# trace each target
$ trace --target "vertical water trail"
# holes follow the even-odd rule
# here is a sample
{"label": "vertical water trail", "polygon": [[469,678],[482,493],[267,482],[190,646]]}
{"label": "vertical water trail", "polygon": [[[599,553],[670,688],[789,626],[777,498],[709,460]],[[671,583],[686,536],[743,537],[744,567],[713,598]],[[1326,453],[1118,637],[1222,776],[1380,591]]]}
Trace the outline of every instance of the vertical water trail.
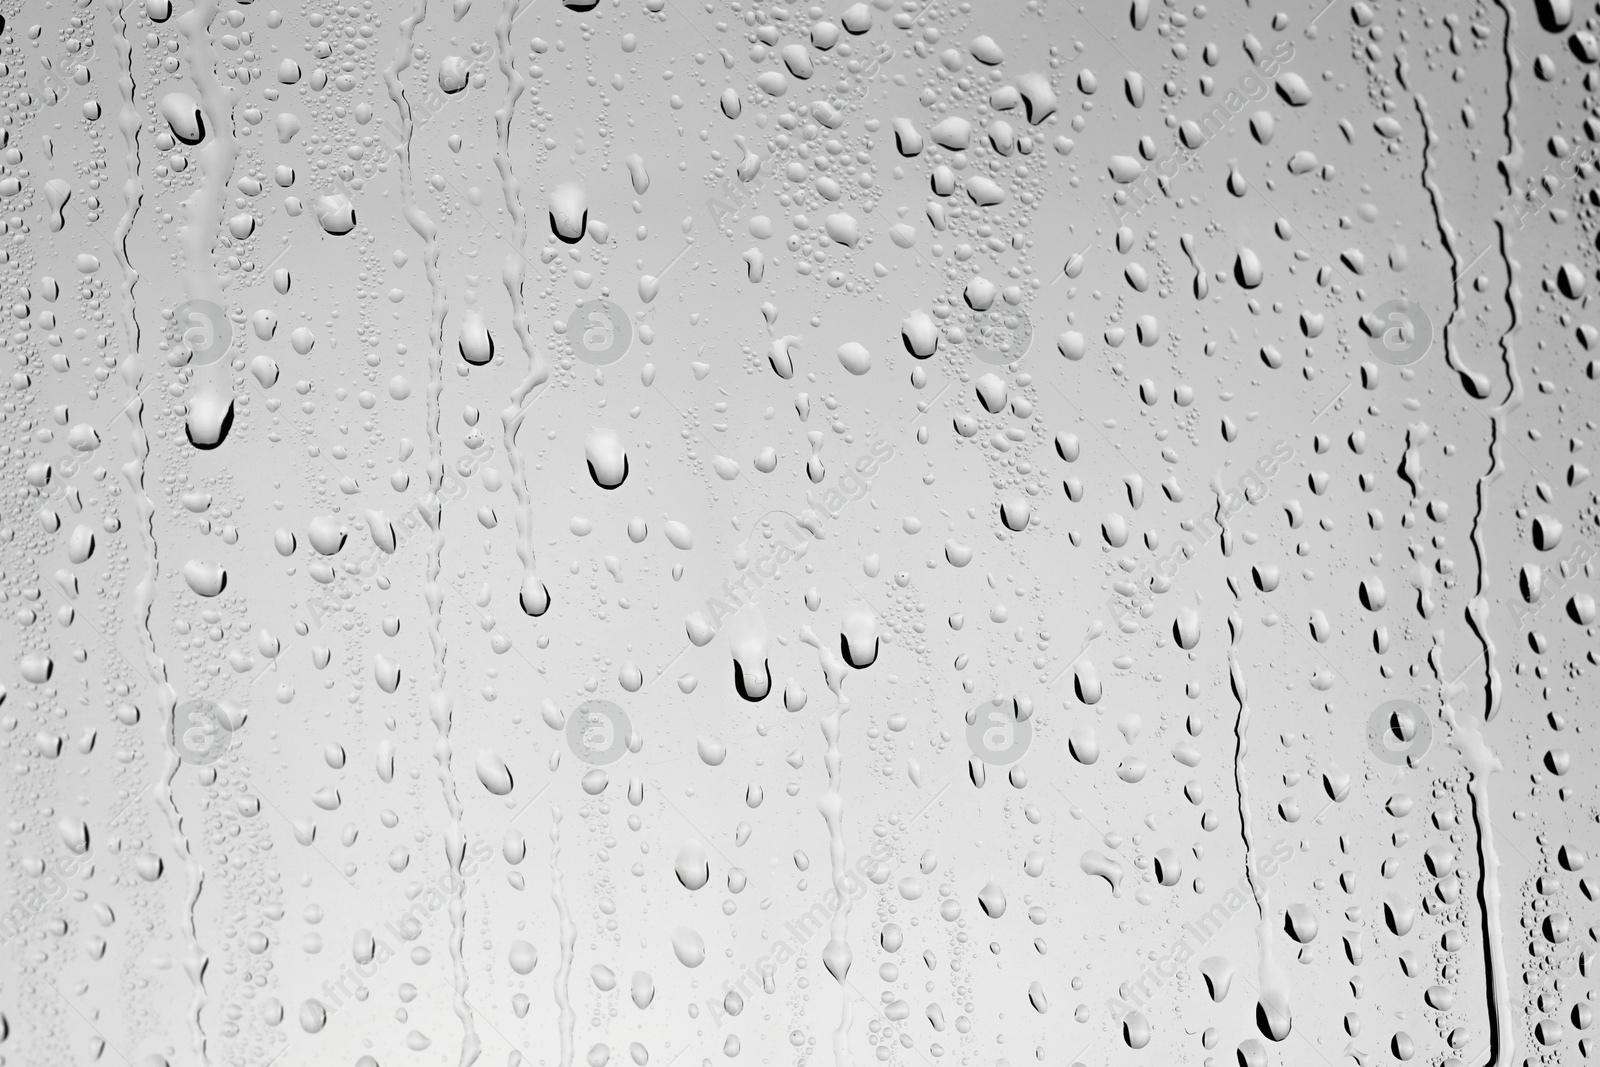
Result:
{"label": "vertical water trail", "polygon": [[1468,774],[1468,791],[1473,819],[1479,872],[1478,902],[1481,916],[1487,983],[1487,1006],[1490,1030],[1490,1056],[1482,1067],[1507,1067],[1516,1056],[1516,1022],[1512,1012],[1501,918],[1502,896],[1499,877],[1500,863],[1494,844],[1492,818],[1487,785],[1489,774],[1502,769],[1502,763],[1485,742],[1480,728],[1469,720],[1460,721],[1449,701],[1450,684],[1445,680],[1442,663],[1443,631],[1434,634],[1428,662],[1440,686],[1441,714],[1449,730],[1450,743],[1455,747]]}
{"label": "vertical water trail", "polygon": [[[1507,272],[1506,298],[1509,322],[1499,341],[1509,385],[1507,396],[1490,413],[1489,467],[1476,484],[1476,505],[1469,538],[1478,564],[1474,597],[1468,604],[1467,620],[1481,644],[1484,667],[1485,720],[1493,720],[1500,706],[1504,686],[1498,667],[1497,649],[1488,627],[1488,562],[1483,542],[1483,521],[1487,511],[1489,485],[1505,468],[1501,447],[1505,432],[1504,417],[1520,403],[1523,391],[1511,337],[1520,324],[1521,291],[1517,279],[1520,264],[1510,255],[1512,242],[1504,211],[1496,220],[1499,251]],[[1452,341],[1451,330],[1460,309],[1460,285],[1465,284],[1464,269],[1455,242],[1455,230],[1443,216],[1441,191],[1433,177],[1432,151],[1439,142],[1425,98],[1413,93],[1424,132],[1422,179],[1430,197],[1436,223],[1452,262],[1452,307],[1442,332],[1448,365],[1470,383],[1469,388],[1475,399],[1488,396],[1491,386],[1487,375],[1466,368]],[[1523,153],[1515,135],[1516,74],[1519,64],[1510,39],[1516,28],[1514,12],[1501,0],[1508,21],[1503,45],[1507,68],[1507,102],[1503,120],[1509,150],[1498,162],[1508,196],[1515,195],[1514,175],[1520,168]],[[1403,84],[1408,70],[1401,57],[1397,62]]]}
{"label": "vertical water trail", "polygon": [[560,829],[563,814],[559,806],[552,805],[552,822],[550,834],[552,844],[551,861],[551,896],[557,910],[560,928],[561,960],[553,985],[554,999],[559,1009],[560,1029],[560,1067],[572,1067],[575,1042],[575,1015],[570,1002],[570,976],[573,962],[577,929],[571,918],[563,890],[563,878],[559,865],[561,840]]}
{"label": "vertical water trail", "polygon": [[[1507,278],[1505,293],[1508,321],[1499,342],[1509,385],[1507,394],[1492,412],[1495,444],[1507,435],[1506,416],[1520,404],[1523,391],[1511,335],[1519,328],[1521,317],[1521,290],[1518,281],[1520,265],[1511,253],[1512,238],[1504,211],[1496,219],[1500,252]],[[1502,47],[1506,68],[1506,106],[1502,120],[1508,149],[1498,162],[1508,197],[1516,193],[1515,176],[1521,168],[1524,153],[1515,133],[1517,94],[1515,78],[1520,66],[1517,51],[1512,43],[1517,27],[1515,11],[1505,0],[1496,0],[1506,18]],[[1492,721],[1500,710],[1503,686],[1497,663],[1497,650],[1488,633],[1487,618],[1489,607],[1488,590],[1490,570],[1481,548],[1477,594],[1469,606],[1469,616],[1483,646],[1486,668],[1485,699],[1485,721]],[[1487,483],[1505,466],[1498,449],[1492,449],[1490,470],[1480,480],[1480,513],[1485,505]],[[1474,539],[1479,536],[1479,527],[1474,523]]]}
{"label": "vertical water trail", "polygon": [[848,870],[843,836],[844,799],[842,793],[842,756],[839,744],[842,717],[850,708],[849,699],[841,692],[847,670],[843,659],[823,644],[808,625],[799,632],[801,640],[817,649],[828,687],[836,699],[834,707],[822,716],[820,725],[827,743],[825,762],[829,786],[817,804],[828,828],[832,886],[841,903],[830,918],[829,939],[822,952],[825,966],[841,987],[842,999],[840,1022],[833,1035],[832,1045],[836,1067],[849,1067],[852,1062],[848,1046],[849,1029],[853,1019],[853,1003],[845,984],[852,957],[847,941],[849,916],[852,901],[845,875]]}
{"label": "vertical water trail", "polygon": [[1220,470],[1211,479],[1209,486],[1213,493],[1215,500],[1212,518],[1220,533],[1219,548],[1223,557],[1232,557],[1234,549],[1234,535],[1226,506],[1227,494],[1231,491],[1224,487]]}
{"label": "vertical water trail", "polygon": [[[1479,640],[1486,665],[1485,690],[1488,716],[1492,716],[1499,700],[1502,686],[1496,662],[1497,648],[1488,629],[1486,588],[1488,563],[1483,542],[1483,521],[1487,510],[1488,484],[1504,466],[1500,450],[1503,422],[1503,405],[1490,414],[1489,470],[1476,481],[1475,508],[1469,539],[1474,551],[1477,568],[1475,595],[1468,605],[1467,620]],[[1446,358],[1451,368],[1471,382],[1473,395],[1488,395],[1490,385],[1487,375],[1469,369],[1460,359],[1451,338],[1451,329],[1460,308],[1460,286],[1466,282],[1463,265],[1455,241],[1455,231],[1443,214],[1441,192],[1433,176],[1432,150],[1437,147],[1438,139],[1425,98],[1415,93],[1414,98],[1424,132],[1422,163],[1423,182],[1429,193],[1437,226],[1452,258],[1452,307],[1443,329]],[[1513,392],[1520,397],[1520,381],[1513,380]],[[1502,337],[1503,346],[1509,345],[1508,338]],[[1513,327],[1517,313],[1513,307]]]}
{"label": "vertical water trail", "polygon": [[[133,55],[125,17],[116,0],[105,0],[116,28],[114,42],[120,66],[117,84],[120,101],[116,121],[125,145],[124,211],[118,221],[112,247],[122,275],[120,315],[124,334],[124,350],[118,370],[135,395],[127,408],[133,457],[121,470],[134,495],[145,567],[135,591],[133,615],[144,647],[147,664],[158,683],[157,695],[161,718],[169,739],[176,736],[177,693],[170,683],[166,662],[159,652],[150,623],[160,571],[158,548],[154,531],[155,506],[144,485],[150,446],[143,419],[141,338],[134,295],[140,276],[127,255],[127,242],[142,203],[143,193],[138,136],[142,121],[134,102]],[[182,763],[169,742],[154,792],[165,814],[177,854],[183,858],[187,889],[185,916],[186,949],[183,966],[194,991],[187,1021],[196,1062],[203,1067],[210,1063],[202,1015],[207,1001],[204,978],[209,959],[200,946],[197,929],[197,904],[204,886],[204,870],[192,851],[170,787]]]}
{"label": "vertical water trail", "polygon": [[[201,179],[184,203],[187,218],[179,233],[185,268],[183,282],[187,298],[205,300],[219,310],[225,307],[223,289],[212,261],[216,238],[224,222],[227,207],[226,194],[240,153],[234,130],[234,95],[218,78],[209,29],[218,12],[217,0],[196,0],[192,8],[177,19],[184,38],[185,67],[196,88],[207,129],[206,141],[196,154]],[[197,371],[199,396],[232,395],[231,358],[225,357]],[[219,332],[231,327],[213,321],[212,328]]]}
{"label": "vertical water trail", "polygon": [[532,341],[523,294],[526,272],[525,246],[527,235],[526,213],[520,199],[520,186],[510,159],[510,131],[516,103],[526,88],[526,79],[515,69],[509,31],[523,0],[505,0],[496,28],[499,66],[508,83],[505,102],[495,115],[498,138],[495,163],[501,179],[503,195],[513,221],[512,250],[505,259],[501,276],[512,306],[512,325],[529,364],[528,373],[511,395],[509,404],[502,411],[503,444],[512,468],[511,484],[517,501],[516,526],[516,550],[523,569],[518,600],[526,614],[539,616],[549,608],[549,594],[536,575],[532,533],[533,506],[528,489],[526,466],[515,441],[525,417],[528,394],[549,379],[549,365]]}
{"label": "vertical water trail", "polygon": [[1435,166],[1432,153],[1439,141],[1426,100],[1421,94],[1414,94],[1414,100],[1424,132],[1421,166],[1421,178],[1430,200],[1436,227],[1446,250],[1451,258],[1451,308],[1440,333],[1447,365],[1457,374],[1473,383],[1472,388],[1487,394],[1488,386],[1487,376],[1468,367],[1462,358],[1453,338],[1453,329],[1461,308],[1460,287],[1468,282],[1463,273],[1473,265],[1464,262],[1457,246],[1457,232],[1443,212],[1443,195],[1434,176]]}
{"label": "vertical water trail", "polygon": [[[205,41],[204,54],[209,57],[208,27],[216,12],[214,0],[198,0],[193,9],[178,18],[191,55],[190,67],[213,135],[198,155],[203,181],[186,202],[188,221],[179,234],[184,247],[186,285],[207,286],[220,306],[221,292],[209,267],[211,239],[221,221],[222,191],[236,156],[231,127],[231,107],[224,113],[221,89],[207,63],[193,61],[198,39]],[[135,593],[135,609],[149,667],[158,685],[158,698],[169,739],[177,737],[177,696],[150,625],[160,574],[159,552],[154,529],[155,506],[144,486],[151,446],[143,425],[143,365],[138,351],[139,333],[131,299],[123,313],[131,347],[120,369],[136,394],[130,412],[133,458],[122,470],[136,496],[141,542],[147,550],[146,568]],[[210,961],[198,938],[197,911],[205,880],[204,867],[195,856],[171,789],[182,762],[170,744],[153,790],[165,814],[176,853],[183,857],[187,889],[184,923],[186,945],[183,964],[193,992],[188,1014],[188,1028],[197,1063],[204,1067],[210,1063],[203,1016],[207,1001],[205,974]],[[136,279],[126,253],[126,241],[143,192],[138,190],[137,115],[133,105],[132,55],[119,14],[119,50],[126,48],[124,73],[118,80],[123,103],[118,116],[133,166],[134,199],[125,183],[125,214],[119,224],[115,255],[124,272],[124,292],[130,299]],[[207,200],[215,207],[215,216],[208,224]]]}
{"label": "vertical water trail", "polygon": [[[1487,784],[1488,774],[1501,768],[1478,727],[1458,721],[1442,671],[1442,632],[1436,632],[1428,661],[1440,686],[1442,714],[1467,773],[1479,868],[1478,899],[1484,943],[1490,1047],[1485,1067],[1505,1067],[1515,1055],[1515,1021],[1512,1017],[1502,939],[1499,861],[1495,848]],[[1487,667],[1485,720],[1494,716],[1501,694],[1501,681],[1495,664],[1496,648],[1487,626],[1488,601],[1485,595],[1488,562],[1482,541],[1482,523],[1487,511],[1488,484],[1504,466],[1501,450],[1505,414],[1521,400],[1522,389],[1510,336],[1520,318],[1520,289],[1516,282],[1517,262],[1510,257],[1510,240],[1503,217],[1497,221],[1501,254],[1508,271],[1507,299],[1511,320],[1500,342],[1510,385],[1507,397],[1490,415],[1489,470],[1476,481],[1476,507],[1471,534],[1478,570],[1476,593],[1468,607],[1468,619],[1481,645]],[[1425,99],[1417,95],[1415,100],[1424,131],[1423,180],[1430,194],[1438,226],[1453,259],[1453,307],[1445,328],[1447,358],[1455,356],[1448,333],[1459,309],[1459,286],[1465,282],[1454,242],[1455,233],[1442,214],[1442,196],[1432,177],[1431,151],[1439,143]],[[1515,28],[1515,14],[1503,1],[1499,4],[1506,13],[1507,106],[1504,121],[1509,150],[1499,163],[1508,194],[1515,194],[1513,176],[1521,163],[1521,149],[1514,135],[1517,61],[1510,37]],[[1488,376],[1470,375],[1482,382],[1481,393],[1488,395]],[[1469,373],[1452,361],[1451,367],[1464,374]]]}
{"label": "vertical water trail", "polygon": [[127,37],[127,22],[116,0],[103,0],[111,13],[116,30],[114,42],[120,64],[117,87],[121,103],[115,118],[126,148],[124,163],[127,173],[123,183],[124,211],[118,222],[113,250],[122,274],[122,304],[120,311],[124,328],[127,359],[136,359],[140,338],[134,293],[140,275],[127,256],[126,243],[142,203],[143,189],[140,167],[138,135],[142,120],[134,103],[135,87],[132,71],[132,47]]}
{"label": "vertical water trail", "polygon": [[481,1047],[466,994],[469,982],[463,954],[465,927],[465,882],[461,872],[466,846],[461,804],[451,768],[453,704],[447,685],[447,647],[443,630],[441,576],[444,543],[442,490],[444,474],[443,445],[439,428],[443,375],[443,326],[447,308],[446,293],[438,267],[439,253],[436,225],[415,204],[411,186],[410,149],[414,128],[413,115],[399,76],[410,67],[415,29],[427,16],[427,0],[417,0],[412,12],[401,23],[402,33],[394,61],[385,71],[386,90],[399,111],[403,135],[396,150],[403,211],[409,224],[424,239],[424,267],[431,294],[429,369],[426,423],[429,445],[429,491],[418,507],[431,531],[424,591],[429,610],[429,636],[434,658],[428,709],[437,734],[435,753],[439,779],[450,819],[446,832],[446,849],[453,893],[448,908],[451,925],[450,950],[453,970],[454,1010],[464,1029],[458,1067],[469,1067],[480,1055]]}
{"label": "vertical water trail", "polygon": [[202,179],[184,203],[188,218],[179,232],[186,266],[184,282],[189,293],[221,304],[223,290],[210,262],[216,235],[223,223],[226,206],[226,190],[238,157],[238,143],[233,131],[233,109],[230,91],[222,87],[216,73],[208,28],[217,15],[217,0],[195,0],[194,6],[177,20],[185,40],[185,65],[196,88],[207,127],[206,143],[196,152]]}
{"label": "vertical water trail", "polygon": [[[146,661],[158,685],[156,696],[169,741],[181,732],[176,725],[177,695],[169,679],[166,663],[158,650],[150,622],[160,573],[159,554],[154,529],[155,506],[144,485],[150,449],[149,440],[143,426],[143,399],[136,396],[130,409],[132,460],[123,466],[124,477],[134,492],[141,543],[147,553],[145,570],[135,591],[134,611],[145,649]],[[184,819],[173,798],[172,784],[181,765],[175,748],[169,743],[160,774],[152,789],[167,819],[175,852],[183,858],[187,888],[184,923],[186,943],[184,969],[194,990],[187,1019],[197,1063],[204,1067],[210,1063],[202,1016],[207,1000],[204,978],[209,961],[199,942],[197,927],[197,906],[204,887],[204,867],[194,855],[184,827]],[[137,391],[143,382],[139,356],[130,354],[122,364],[124,378]]]}
{"label": "vertical water trail", "polygon": [[1244,762],[1248,751],[1248,732],[1251,716],[1246,680],[1237,652],[1243,630],[1242,617],[1235,611],[1229,614],[1230,642],[1228,657],[1230,686],[1238,706],[1235,725],[1236,749],[1234,763],[1234,774],[1242,837],[1245,846],[1246,874],[1257,907],[1258,977],[1259,982],[1258,1023],[1263,1032],[1274,1041],[1285,1041],[1292,1028],[1292,1016],[1286,980],[1273,959],[1270,889],[1257,873],[1252,821]]}
{"label": "vertical water trail", "polygon": [[[1477,568],[1475,595],[1468,605],[1467,620],[1479,640],[1486,663],[1485,689],[1491,715],[1502,684],[1495,663],[1496,648],[1487,626],[1487,600],[1484,593],[1487,582],[1487,560],[1482,538],[1484,517],[1486,513],[1489,481],[1503,466],[1499,448],[1502,425],[1500,410],[1490,414],[1489,471],[1476,482],[1475,509],[1469,539],[1474,551]],[[1467,283],[1462,273],[1472,264],[1463,267],[1455,241],[1455,231],[1443,214],[1441,192],[1433,175],[1432,151],[1439,141],[1426,100],[1419,94],[1413,94],[1424,132],[1424,146],[1422,156],[1422,181],[1429,194],[1437,227],[1452,258],[1452,308],[1442,331],[1447,361],[1452,369],[1473,384],[1469,387],[1474,395],[1488,395],[1490,387],[1487,375],[1470,370],[1460,359],[1451,338],[1451,330],[1460,308],[1460,286]]]}

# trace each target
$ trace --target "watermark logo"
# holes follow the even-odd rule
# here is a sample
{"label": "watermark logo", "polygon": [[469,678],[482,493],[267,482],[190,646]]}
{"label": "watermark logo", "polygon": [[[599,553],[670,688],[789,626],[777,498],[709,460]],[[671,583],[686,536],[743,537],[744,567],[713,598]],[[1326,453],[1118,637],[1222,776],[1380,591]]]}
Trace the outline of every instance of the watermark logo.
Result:
{"label": "watermark logo", "polygon": [[873,80],[894,55],[894,49],[885,41],[880,40],[876,44],[873,52],[864,59],[851,58],[846,65],[847,69],[856,75],[856,79],[840,100],[841,107],[849,107],[864,100],[870,93]]}
{"label": "watermark logo", "polygon": [[1009,701],[1004,698],[994,698],[982,704],[968,716],[967,737],[969,748],[974,757],[987,764],[998,766],[1010,765],[1020,760],[1030,747],[1033,735],[1031,720],[1018,718]]}
{"label": "watermark logo", "polygon": [[[725,1026],[729,1017],[739,1015],[758,991],[774,992],[774,977],[780,968],[803,955],[818,938],[828,936],[833,918],[844,906],[862,900],[870,890],[874,870],[888,861],[891,851],[890,843],[876,838],[869,848],[856,854],[854,864],[843,868],[838,877],[844,888],[843,894],[831,883],[819,897],[783,925],[783,933],[761,939],[770,948],[754,962],[735,971],[735,977],[724,981],[722,995],[709,997],[705,1002],[706,1012],[719,1030]],[[886,1025],[883,1032],[884,1041],[892,1040],[892,1030]]]}
{"label": "watermark logo", "polygon": [[1364,331],[1368,333],[1369,348],[1377,359],[1394,366],[1407,366],[1417,362],[1427,355],[1433,340],[1433,325],[1429,316],[1416,302],[1405,299],[1394,299],[1379,305],[1362,324]]}
{"label": "watermark logo", "polygon": [[96,41],[93,36],[85,36],[68,43],[77,45],[77,49],[58,61],[43,56],[39,57],[44,69],[44,82],[48,102],[53,104],[65,101],[76,87],[88,84],[90,77],[89,65],[95,51]]}
{"label": "watermark logo", "polygon": [[1531,590],[1524,594],[1534,598],[1530,601],[1508,600],[1508,609],[1517,621],[1519,635],[1527,630],[1536,616],[1548,605],[1559,601],[1561,593],[1594,557],[1595,551],[1582,540],[1575,543],[1569,556],[1548,572],[1539,582],[1536,591]]}
{"label": "watermark logo", "polygon": [[1426,713],[1415,703],[1404,699],[1395,699],[1384,702],[1374,709],[1367,723],[1366,731],[1368,748],[1377,759],[1392,766],[1414,765],[1424,757],[1430,748],[1432,739],[1432,725]]}
{"label": "watermark logo", "polygon": [[308,1033],[318,1033],[326,1027],[330,1019],[352,1000],[366,1000],[370,993],[370,983],[390,960],[429,930],[437,916],[458,896],[463,893],[468,882],[494,858],[493,847],[480,836],[462,851],[459,873],[448,869],[437,878],[423,885],[407,909],[375,930],[363,928],[357,931],[349,961],[342,964],[337,974],[321,983],[320,996],[307,997],[300,1006],[301,1027]]}
{"label": "watermark logo", "polygon": [[823,489],[806,493],[808,507],[798,516],[783,510],[770,511],[757,522],[753,539],[742,544],[733,562],[738,575],[723,581],[720,595],[707,598],[704,611],[692,614],[687,622],[691,637],[698,631],[704,633],[707,641],[723,627],[725,621],[745,606],[755,601],[769,585],[780,579],[787,563],[804,555],[812,541],[824,536],[824,523],[836,519],[845,508],[870,494],[874,477],[895,454],[893,446],[882,440],[870,442],[868,451]]}
{"label": "watermark logo", "polygon": [[593,365],[602,366],[611,364],[622,358],[632,345],[633,331],[629,318],[621,307],[609,299],[595,298],[578,305],[568,317],[566,334],[578,359]]}
{"label": "watermark logo", "polygon": [[990,314],[993,321],[984,323],[970,346],[971,356],[983,363],[1002,366],[1019,361],[1027,355],[1030,349],[1033,335],[1031,321],[1025,311],[1018,309],[1008,309]]}
{"label": "watermark logo", "polygon": [[721,595],[708,598],[703,618],[710,633],[718,632],[726,620],[756,600],[769,583],[780,579],[788,563],[803,556],[820,529],[814,517],[808,520],[780,510],[767,513],[757,521],[751,538],[741,544],[735,554],[736,576],[723,580]]}
{"label": "watermark logo", "polygon": [[223,308],[209,300],[195,299],[186,301],[175,310],[167,338],[188,353],[187,366],[205,366],[221,360],[231,347],[233,340],[233,328],[231,320]]}
{"label": "watermark logo", "polygon": [[1240,78],[1234,88],[1226,90],[1208,112],[1178,125],[1178,143],[1163,156],[1124,181],[1118,178],[1127,187],[1114,190],[1109,207],[1119,227],[1130,214],[1136,218],[1156,199],[1156,192],[1168,195],[1173,181],[1182,170],[1194,170],[1198,153],[1227,128],[1246,107],[1264,100],[1271,92],[1271,80],[1295,58],[1293,42],[1281,41],[1274,46],[1272,52],[1257,57],[1252,69]]}
{"label": "watermark logo", "polygon": [[1203,908],[1194,913],[1179,927],[1170,943],[1162,951],[1150,953],[1150,961],[1137,976],[1120,984],[1116,995],[1104,1003],[1108,1017],[1117,1020],[1155,1000],[1159,989],[1181,972],[1189,973],[1192,959],[1218,936],[1240,913],[1254,913],[1258,890],[1295,859],[1295,849],[1287,839],[1278,839],[1269,846],[1259,847],[1254,866],[1254,879],[1248,873],[1231,884],[1225,883],[1202,901]]}
{"label": "watermark logo", "polygon": [[215,762],[231,748],[233,731],[222,711],[214,702],[199,697],[177,706],[172,722],[170,741],[175,752],[183,762],[203,766]]}
{"label": "watermark logo", "polygon": [[594,766],[607,766],[620,758],[627,749],[627,740],[632,730],[631,722],[623,709],[609,700],[595,699],[580,705],[568,718],[565,731],[569,748],[580,759]]}
{"label": "watermark logo", "polygon": [[713,195],[706,200],[705,206],[713,227],[730,232],[744,214],[755,206],[760,192],[765,184],[765,174],[759,171],[749,183],[731,178],[724,178],[719,195]]}
{"label": "watermark logo", "polygon": [[[65,454],[55,462],[54,467],[63,479],[70,479],[87,463],[94,453],[95,448],[90,448],[81,452]],[[62,495],[64,495],[64,480],[62,486]]]}
{"label": "watermark logo", "polygon": [[1554,172],[1548,161],[1538,179],[1528,178],[1524,187],[1512,195],[1508,206],[1519,230],[1524,229],[1529,220],[1537,217],[1554,202],[1558,191],[1580,174],[1587,175],[1591,166],[1600,154],[1600,147],[1585,145],[1556,161]]}
{"label": "watermark logo", "polygon": [[97,434],[93,439],[87,440],[81,449],[65,453],[49,464],[56,477],[52,478],[46,497],[52,503],[60,502],[71,494],[70,479],[86,467],[99,447],[100,443]]}
{"label": "watermark logo", "polygon": [[47,867],[38,881],[24,889],[19,897],[0,916],[0,944],[8,944],[25,933],[29,927],[49,905],[63,899],[68,891],[66,880],[89,868],[94,860],[94,850],[91,846],[85,853],[69,855],[61,863]]}

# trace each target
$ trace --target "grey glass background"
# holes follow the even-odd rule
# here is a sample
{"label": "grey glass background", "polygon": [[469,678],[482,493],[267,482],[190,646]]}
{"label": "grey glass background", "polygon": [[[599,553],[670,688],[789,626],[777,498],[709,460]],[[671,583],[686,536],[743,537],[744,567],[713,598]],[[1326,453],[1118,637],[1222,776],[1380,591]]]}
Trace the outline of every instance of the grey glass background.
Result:
{"label": "grey glass background", "polygon": [[11,381],[0,404],[4,790],[0,1056],[12,1064],[803,1064],[1570,1064],[1592,1056],[1596,958],[1595,634],[1596,122],[1600,18],[1572,2],[1175,4],[467,0],[438,3],[0,2],[0,243]]}

